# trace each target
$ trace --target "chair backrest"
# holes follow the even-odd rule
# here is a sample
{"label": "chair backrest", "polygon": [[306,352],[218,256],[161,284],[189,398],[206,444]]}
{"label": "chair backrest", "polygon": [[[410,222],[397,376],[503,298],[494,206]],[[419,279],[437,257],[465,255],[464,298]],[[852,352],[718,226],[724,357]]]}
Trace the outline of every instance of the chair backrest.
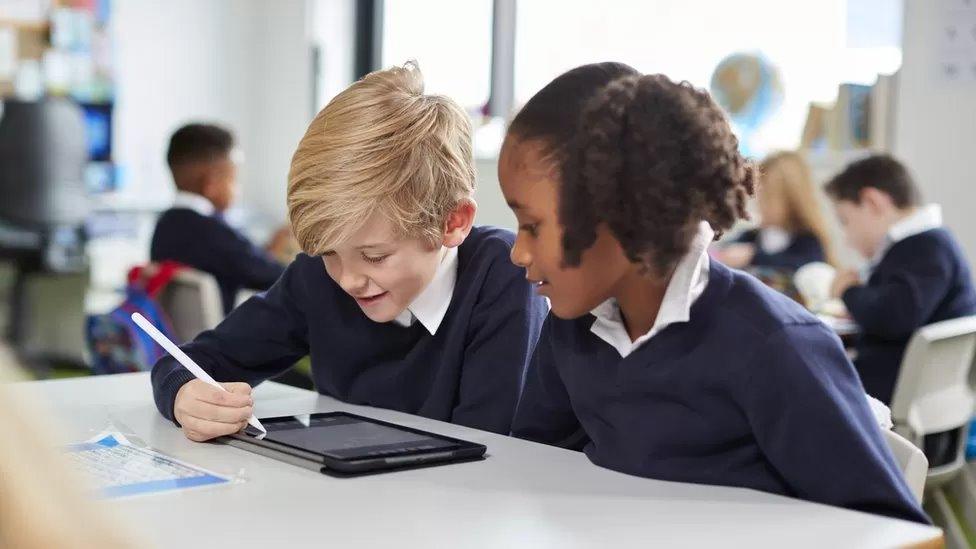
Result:
{"label": "chair backrest", "polygon": [[187,268],[184,268],[177,273],[169,284],[158,295],[157,300],[170,320],[175,334],[180,343],[189,342],[201,332],[216,327],[223,318],[223,309],[219,287],[215,279],[209,274]]}
{"label": "chair backrest", "polygon": [[903,475],[917,502],[922,502],[928,468],[928,461],[923,451],[903,437],[890,430],[882,430],[883,435],[896,460]]}
{"label": "chair backrest", "polygon": [[234,308],[239,306],[252,297],[260,293],[259,291],[247,288],[240,288],[235,295]]}
{"label": "chair backrest", "polygon": [[973,360],[976,349],[976,316],[943,321],[925,326],[916,331],[908,344],[901,366],[890,408],[897,431],[918,445],[924,435],[948,431],[968,425],[974,410],[974,381],[972,373]]}

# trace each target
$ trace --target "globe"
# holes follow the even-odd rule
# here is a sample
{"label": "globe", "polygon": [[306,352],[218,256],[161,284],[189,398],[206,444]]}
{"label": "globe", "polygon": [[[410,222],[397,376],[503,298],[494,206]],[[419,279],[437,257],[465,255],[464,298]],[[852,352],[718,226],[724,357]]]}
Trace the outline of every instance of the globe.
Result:
{"label": "globe", "polygon": [[710,84],[710,90],[717,103],[725,109],[733,123],[747,136],[753,132],[767,120],[779,107],[782,103],[784,92],[779,70],[762,55],[753,53],[734,53],[720,61],[713,73]]}

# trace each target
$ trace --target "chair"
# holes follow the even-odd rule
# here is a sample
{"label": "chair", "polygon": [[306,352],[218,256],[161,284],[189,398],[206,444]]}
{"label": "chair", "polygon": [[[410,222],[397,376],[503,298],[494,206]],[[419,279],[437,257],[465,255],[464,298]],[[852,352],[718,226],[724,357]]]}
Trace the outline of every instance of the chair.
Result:
{"label": "chair", "polygon": [[928,461],[921,449],[917,447],[906,439],[891,430],[882,430],[886,442],[894,455],[909,487],[918,502],[922,502],[928,468]]}
{"label": "chair", "polygon": [[16,313],[17,323],[11,327],[10,343],[20,358],[39,374],[47,377],[58,365],[70,365],[87,372],[86,343],[84,336],[85,316],[85,293],[90,281],[88,273],[69,274],[45,272],[21,273],[17,273],[10,307],[20,310]]}
{"label": "chair", "polygon": [[870,409],[885,439],[886,444],[892,452],[907,483],[916,499],[920,504],[923,498],[925,482],[928,468],[928,461],[923,451],[904,438],[891,430],[893,426],[890,409],[883,403],[869,395],[865,395]]}
{"label": "chair", "polygon": [[238,307],[252,297],[256,295],[261,292],[256,290],[245,288],[240,288],[235,295],[234,308]]}
{"label": "chair", "polygon": [[171,321],[175,336],[181,343],[190,341],[203,331],[216,327],[223,318],[223,309],[219,287],[212,275],[187,268],[180,270],[158,296],[158,302]]}
{"label": "chair", "polygon": [[926,477],[925,495],[934,519],[946,530],[947,546],[966,546],[965,538],[958,535],[963,531],[957,520],[946,495],[946,489],[960,477],[965,465],[965,446],[976,400],[976,378],[973,371],[973,361],[976,350],[976,315],[939,322],[925,326],[916,331],[909,342],[904,356],[890,407],[895,431],[919,448],[924,449],[930,465]]}

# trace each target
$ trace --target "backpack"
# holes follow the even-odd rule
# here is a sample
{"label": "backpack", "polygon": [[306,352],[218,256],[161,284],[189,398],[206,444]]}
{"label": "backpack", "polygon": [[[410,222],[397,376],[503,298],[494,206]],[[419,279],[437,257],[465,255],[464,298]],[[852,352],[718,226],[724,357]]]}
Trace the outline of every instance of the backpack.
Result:
{"label": "backpack", "polygon": [[165,288],[183,266],[175,262],[166,261],[161,263],[134,267],[129,272],[124,301],[109,313],[89,316],[86,325],[86,339],[92,359],[91,364],[93,373],[97,375],[148,371],[166,352],[131,320],[132,313],[139,312],[169,338],[175,341],[170,321],[156,300],[156,296]]}

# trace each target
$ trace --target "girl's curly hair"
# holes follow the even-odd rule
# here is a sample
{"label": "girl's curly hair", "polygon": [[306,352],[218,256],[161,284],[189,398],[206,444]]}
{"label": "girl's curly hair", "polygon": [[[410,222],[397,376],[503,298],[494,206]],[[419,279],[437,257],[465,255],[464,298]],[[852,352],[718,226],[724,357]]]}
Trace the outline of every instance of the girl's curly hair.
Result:
{"label": "girl's curly hair", "polygon": [[662,75],[643,75],[631,67],[618,63],[604,63],[581,66],[556,78],[532,98],[513,120],[509,132],[516,140],[539,142],[559,175],[559,218],[563,228],[564,262],[570,266],[578,266],[582,252],[594,244],[597,226],[605,223],[621,245],[630,260],[661,276],[669,272],[686,252],[701,220],[707,221],[719,236],[740,218],[747,217],[746,202],[755,190],[756,169],[738,152],[738,142],[723,113],[707,93],[686,82],[676,83]]}

